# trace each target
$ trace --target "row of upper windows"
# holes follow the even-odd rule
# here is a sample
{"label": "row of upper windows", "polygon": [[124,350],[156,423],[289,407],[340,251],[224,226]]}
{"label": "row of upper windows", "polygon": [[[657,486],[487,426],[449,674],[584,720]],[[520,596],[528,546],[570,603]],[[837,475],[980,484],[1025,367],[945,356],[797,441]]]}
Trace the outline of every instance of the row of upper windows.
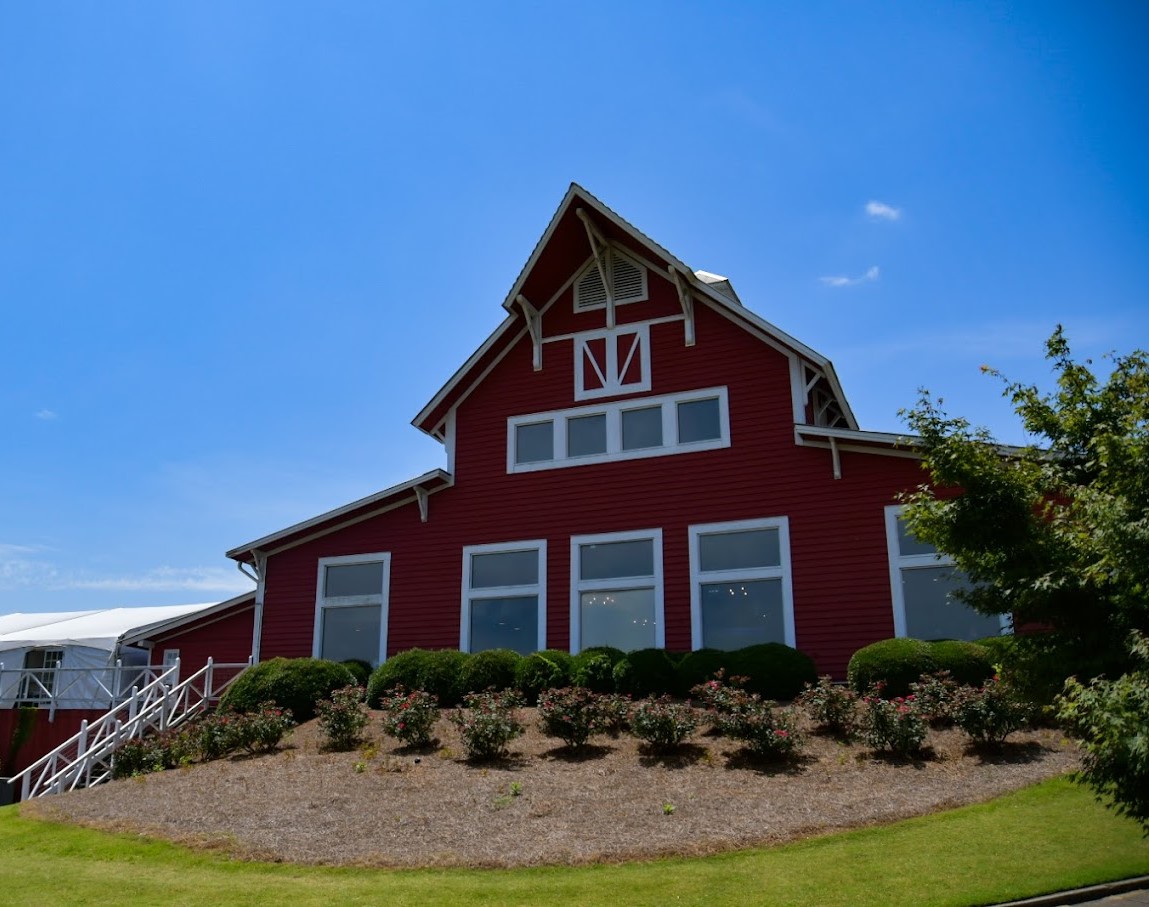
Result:
{"label": "row of upper windows", "polygon": [[[765,641],[795,645],[794,612],[790,573],[788,520],[784,517],[689,526],[692,648],[734,649]],[[664,646],[662,529],[629,532],[570,537],[570,651],[604,644],[625,650]],[[464,652],[507,647],[525,653],[546,648],[547,606],[547,541],[529,541],[464,547],[459,646]],[[1001,619],[977,614],[949,594],[965,582],[952,563],[907,533],[895,506],[886,515],[895,632],[899,637],[972,639],[998,634],[1004,625]],[[321,560],[315,631],[315,655],[334,659],[359,658],[376,663],[385,646],[389,554]]]}
{"label": "row of upper windows", "polygon": [[507,469],[510,473],[657,456],[726,447],[730,444],[729,412],[726,388],[710,388],[692,392],[512,417],[507,421]]}

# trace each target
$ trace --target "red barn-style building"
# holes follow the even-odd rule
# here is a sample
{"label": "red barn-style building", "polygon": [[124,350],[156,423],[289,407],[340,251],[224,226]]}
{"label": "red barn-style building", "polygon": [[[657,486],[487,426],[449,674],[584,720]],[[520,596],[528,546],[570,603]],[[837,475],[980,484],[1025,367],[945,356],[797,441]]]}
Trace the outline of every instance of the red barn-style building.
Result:
{"label": "red barn-style building", "polygon": [[851,653],[865,644],[891,636],[974,638],[998,633],[1000,624],[947,599],[954,568],[900,528],[895,497],[924,479],[911,444],[894,436],[860,430],[829,360],[747,309],[726,278],[692,269],[575,184],[571,186],[505,300],[506,318],[412,421],[446,447],[446,467],[230,550],[227,554],[257,575],[252,648],[256,659],[306,656],[379,661],[408,647],[570,649],[590,647],[736,648],[764,641],[784,642],[813,656],[820,671],[842,675]]}

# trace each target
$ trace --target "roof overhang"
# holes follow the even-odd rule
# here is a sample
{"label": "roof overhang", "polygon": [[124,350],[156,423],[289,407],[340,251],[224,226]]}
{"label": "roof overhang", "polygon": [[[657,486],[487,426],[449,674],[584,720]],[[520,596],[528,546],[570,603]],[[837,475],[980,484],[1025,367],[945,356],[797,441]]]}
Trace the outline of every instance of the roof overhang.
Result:
{"label": "roof overhang", "polygon": [[121,640],[122,645],[136,645],[146,640],[169,634],[176,630],[201,621],[229,616],[227,612],[239,612],[254,607],[255,591],[253,590],[217,604],[192,613],[135,628],[124,635]]}
{"label": "roof overhang", "polygon": [[269,555],[324,535],[391,509],[411,503],[419,505],[426,497],[453,485],[453,476],[441,469],[435,469],[408,481],[394,486],[229,550],[225,556],[240,562],[255,563],[256,552]]}

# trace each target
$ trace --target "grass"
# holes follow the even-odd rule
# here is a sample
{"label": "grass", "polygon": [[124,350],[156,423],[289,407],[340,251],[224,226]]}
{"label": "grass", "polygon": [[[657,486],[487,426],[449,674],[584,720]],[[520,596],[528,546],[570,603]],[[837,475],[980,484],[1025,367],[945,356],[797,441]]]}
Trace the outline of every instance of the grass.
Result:
{"label": "grass", "polygon": [[878,905],[882,907],[985,904],[1149,873],[1149,844],[1136,825],[1105,810],[1084,790],[1060,778],[986,803],[889,825],[825,837],[774,848],[738,852],[715,857],[586,867],[513,870],[361,870],[242,862],[133,835],[116,835],[20,818],[16,806],[0,809],[0,895],[6,905],[119,905],[127,895],[136,903],[239,905],[291,903],[295,907],[316,903],[409,905],[446,902],[463,905],[575,902],[583,904],[645,904]]}

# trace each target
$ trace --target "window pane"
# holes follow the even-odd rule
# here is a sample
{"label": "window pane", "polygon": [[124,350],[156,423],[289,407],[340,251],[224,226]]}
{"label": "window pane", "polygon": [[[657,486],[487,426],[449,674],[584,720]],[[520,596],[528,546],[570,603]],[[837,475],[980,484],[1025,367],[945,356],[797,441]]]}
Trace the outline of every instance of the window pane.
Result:
{"label": "window pane", "polygon": [[538,596],[525,596],[510,598],[472,599],[470,605],[470,652],[476,652],[497,648],[508,648],[523,654],[529,654],[537,650],[538,614]]}
{"label": "window pane", "polygon": [[351,564],[326,567],[324,593],[327,598],[367,595],[381,595],[383,583],[383,562],[372,562],[371,563]]}
{"label": "window pane", "polygon": [[604,413],[586,416],[575,417],[567,419],[567,455],[572,457],[605,453],[606,449],[606,418]]}
{"label": "window pane", "polygon": [[648,407],[643,409],[628,410],[621,412],[622,430],[622,449],[629,450],[663,446],[662,427],[662,407]]}
{"label": "window pane", "polygon": [[608,645],[625,651],[653,647],[656,639],[655,596],[653,588],[633,590],[588,592],[581,595],[581,643],[583,648]]}
{"label": "window pane", "polygon": [[580,545],[580,579],[587,580],[626,577],[654,576],[653,547],[653,539],[640,539],[639,540]]}
{"label": "window pane", "polygon": [[552,460],[554,456],[553,433],[553,423],[549,421],[516,425],[516,463],[522,463],[546,461]]}
{"label": "window pane", "polygon": [[475,589],[519,585],[532,585],[538,583],[538,550],[529,550],[501,552],[486,554],[473,554],[471,560],[471,588]]}
{"label": "window pane", "polygon": [[320,657],[335,661],[359,659],[375,664],[379,662],[379,654],[381,607],[377,605],[348,607],[331,607],[323,609]]}
{"label": "window pane", "polygon": [[707,571],[781,566],[779,535],[777,528],[700,535],[700,570]]}
{"label": "window pane", "polygon": [[679,443],[718,439],[721,435],[718,398],[705,399],[677,403],[678,423],[678,439]]}
{"label": "window pane", "polygon": [[970,586],[962,572],[951,566],[905,569],[901,571],[906,620],[906,632],[909,637],[926,640],[945,639],[971,640],[1000,635],[1000,617],[981,615],[963,603],[949,597],[950,592]]}
{"label": "window pane", "polygon": [[897,529],[899,552],[901,556],[932,554],[938,553],[936,547],[927,542],[919,540],[910,533],[903,519],[900,516],[897,520]]}
{"label": "window pane", "polygon": [[785,642],[781,580],[773,579],[717,584],[704,584],[701,588],[701,603],[703,646],[726,650],[733,650],[764,642]]}

